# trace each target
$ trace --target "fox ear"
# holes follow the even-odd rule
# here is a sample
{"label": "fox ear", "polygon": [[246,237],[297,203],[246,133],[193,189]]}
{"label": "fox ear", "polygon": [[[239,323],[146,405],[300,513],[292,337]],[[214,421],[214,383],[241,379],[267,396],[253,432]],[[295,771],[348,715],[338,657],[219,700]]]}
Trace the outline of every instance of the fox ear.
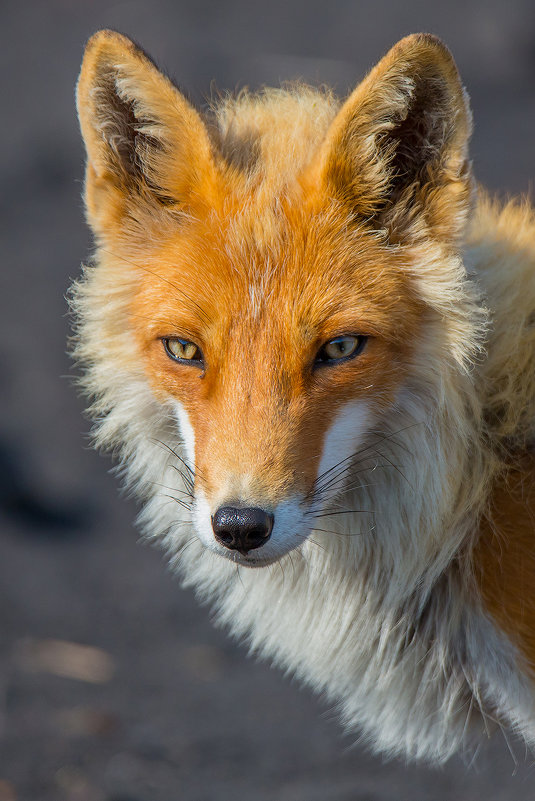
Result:
{"label": "fox ear", "polygon": [[108,228],[124,222],[124,216],[139,217],[141,207],[166,207],[178,211],[195,197],[208,196],[213,189],[215,173],[208,133],[199,115],[178,90],[128,38],[112,31],[103,30],[95,34],[88,42],[77,87],[77,108],[88,157],[86,177],[86,204],[90,223],[97,234],[105,233]]}
{"label": "fox ear", "polygon": [[417,238],[432,232],[437,238],[452,241],[462,234],[470,204],[472,185],[467,149],[471,128],[471,116],[466,96],[451,54],[438,38],[425,34],[417,34],[406,37],[393,47],[348,98],[333,122],[323,146],[321,170],[329,192],[345,202],[376,226],[386,228],[392,238]]}

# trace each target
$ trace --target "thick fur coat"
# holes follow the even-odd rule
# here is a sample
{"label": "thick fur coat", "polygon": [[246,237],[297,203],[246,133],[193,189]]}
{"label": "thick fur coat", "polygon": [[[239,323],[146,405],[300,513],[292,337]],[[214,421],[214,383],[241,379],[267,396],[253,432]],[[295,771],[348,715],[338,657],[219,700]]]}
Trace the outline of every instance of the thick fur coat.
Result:
{"label": "thick fur coat", "polygon": [[[535,436],[535,217],[527,203],[495,204],[473,182],[467,148],[472,123],[467,100],[449,51],[434,36],[414,35],[399,42],[341,105],[330,93],[299,85],[225,98],[203,117],[137,47],[120,34],[102,30],[89,41],[78,86],[78,110],[88,156],[85,195],[88,220],[97,238],[94,257],[73,289],[72,302],[77,319],[76,350],[95,423],[95,442],[116,452],[127,483],[144,502],[139,522],[148,536],[160,539],[185,583],[216,608],[218,620],[257,651],[338,704],[344,723],[363,732],[376,750],[440,762],[499,725],[516,730],[532,745],[535,741],[535,509],[533,447]],[[264,509],[274,523],[266,543],[242,552],[214,538],[214,513],[227,503]],[[342,339],[355,350],[347,357],[332,356]]]}

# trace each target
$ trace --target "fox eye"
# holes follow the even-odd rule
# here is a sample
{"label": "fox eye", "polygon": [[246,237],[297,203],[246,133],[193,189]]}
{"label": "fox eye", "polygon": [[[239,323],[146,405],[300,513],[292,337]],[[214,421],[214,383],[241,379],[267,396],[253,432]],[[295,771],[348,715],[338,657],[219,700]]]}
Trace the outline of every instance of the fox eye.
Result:
{"label": "fox eye", "polygon": [[361,352],[365,345],[368,338],[362,335],[343,335],[335,338],[324,344],[319,350],[315,360],[316,365],[330,364],[347,360],[356,356]]}
{"label": "fox eye", "polygon": [[204,367],[203,355],[200,349],[195,343],[175,337],[162,338],[165,351],[170,358],[180,363],[187,363],[191,365]]}

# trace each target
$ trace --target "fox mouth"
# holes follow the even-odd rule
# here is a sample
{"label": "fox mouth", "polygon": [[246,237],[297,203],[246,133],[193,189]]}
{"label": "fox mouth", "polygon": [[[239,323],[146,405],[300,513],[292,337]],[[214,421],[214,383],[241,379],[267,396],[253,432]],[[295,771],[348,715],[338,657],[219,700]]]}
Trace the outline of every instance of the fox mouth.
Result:
{"label": "fox mouth", "polygon": [[233,552],[226,552],[218,549],[214,552],[226,559],[231,561],[238,566],[248,567],[249,568],[259,568],[266,567],[279,561],[283,556],[279,556],[265,557],[249,555],[242,555],[235,551]]}
{"label": "fox mouth", "polygon": [[260,568],[267,567],[278,562],[293,550],[299,547],[306,538],[302,536],[296,544],[294,548],[288,549],[282,552],[263,555],[259,553],[254,552],[246,554],[242,554],[237,551],[228,550],[216,546],[209,548],[212,552],[233,563],[238,566],[250,568]]}

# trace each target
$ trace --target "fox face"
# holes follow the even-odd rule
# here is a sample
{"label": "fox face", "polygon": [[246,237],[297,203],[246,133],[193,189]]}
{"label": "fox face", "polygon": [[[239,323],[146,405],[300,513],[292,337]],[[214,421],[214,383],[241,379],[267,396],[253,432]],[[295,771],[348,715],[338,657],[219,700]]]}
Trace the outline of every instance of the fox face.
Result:
{"label": "fox face", "polygon": [[[183,489],[196,534],[207,548],[242,565],[263,567],[301,545],[349,484],[359,480],[350,469],[356,459],[374,456],[370,441],[415,376],[430,329],[440,318],[440,299],[429,302],[434,288],[423,288],[428,267],[442,259],[444,276],[456,270],[455,250],[466,216],[471,189],[465,149],[471,121],[450,53],[433,37],[411,37],[392,50],[339,109],[330,95],[303,88],[228,101],[206,122],[139,49],[119,34],[100,32],[89,43],[78,87],[78,109],[88,153],[86,200],[89,220],[96,235],[100,298],[105,307],[92,312],[99,339],[90,361],[146,382],[179,433],[188,476]],[[440,338],[441,358],[461,360],[453,340],[454,326]]]}
{"label": "fox face", "polygon": [[[303,543],[315,518],[331,500],[336,482],[383,412],[395,401],[418,328],[418,301],[404,290],[405,279],[389,250],[369,231],[348,228],[349,219],[332,230],[341,213],[329,207],[311,209],[300,199],[278,210],[277,219],[264,222],[258,209],[226,213],[224,218],[195,219],[143,261],[146,269],[133,305],[132,320],[144,369],[156,396],[173,403],[191,471],[195,476],[192,511],[195,528],[204,545],[242,564],[262,566]],[[270,224],[270,243],[265,246],[261,227]],[[389,284],[394,301],[384,303],[384,285]],[[261,231],[251,238],[252,225]]]}

